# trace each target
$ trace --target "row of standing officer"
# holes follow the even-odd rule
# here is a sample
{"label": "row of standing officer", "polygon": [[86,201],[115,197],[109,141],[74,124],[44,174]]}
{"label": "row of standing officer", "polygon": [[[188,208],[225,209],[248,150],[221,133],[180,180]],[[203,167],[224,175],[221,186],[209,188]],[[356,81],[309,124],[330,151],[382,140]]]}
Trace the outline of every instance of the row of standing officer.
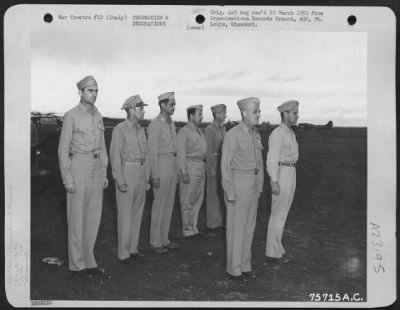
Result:
{"label": "row of standing officer", "polygon": [[[260,116],[259,99],[252,97],[237,101],[242,115],[241,123],[227,133],[223,125],[226,115],[226,105],[219,105],[212,107],[214,122],[207,127],[204,136],[198,127],[202,119],[202,106],[192,106],[187,109],[189,123],[177,133],[171,117],[175,109],[175,99],[173,91],[158,96],[161,113],[148,125],[148,138],[138,121],[144,118],[144,103],[138,94],[128,98],[122,107],[127,113],[127,119],[116,126],[113,131],[110,149],[110,157],[115,184],[118,213],[118,258],[122,263],[133,264],[141,255],[138,250],[138,240],[146,192],[150,187],[150,178],[153,186],[154,197],[151,214],[150,247],[160,255],[180,246],[168,238],[176,186],[179,180],[183,237],[198,236],[197,220],[204,193],[205,171],[207,172],[207,228],[217,228],[224,225],[224,204],[227,212],[226,233],[227,237],[227,273],[234,279],[241,279],[251,274],[251,243],[253,236],[259,195],[263,187],[263,175],[262,148],[260,136],[255,128]],[[104,127],[101,115],[95,107],[98,89],[97,82],[91,75],[77,82],[81,102],[65,114],[59,146],[60,169],[67,194],[68,245],[69,269],[78,275],[108,277],[104,270],[96,265],[93,252],[101,217],[103,191],[108,185],[106,170],[108,161],[104,138]],[[271,178],[272,196],[271,216],[269,221],[266,254],[270,262],[287,262],[281,240],[284,225],[293,197],[295,186],[295,166],[298,156],[297,142],[289,126],[297,121],[298,101],[289,101],[277,108],[281,113],[282,123],[271,135],[267,160],[267,170]]]}
{"label": "row of standing officer", "polygon": [[[259,123],[260,113],[260,100],[254,96],[237,101],[238,106],[241,112],[242,121],[228,132],[223,142],[221,163],[222,181],[227,212],[227,227],[226,231],[227,257],[226,272],[234,279],[240,280],[249,277],[255,277],[251,263],[251,248],[257,216],[258,200],[263,189],[264,177],[264,170],[262,156],[263,148],[260,135],[255,126]],[[286,255],[281,240],[286,218],[291,205],[295,189],[295,168],[298,157],[298,145],[291,126],[297,122],[299,102],[292,100],[284,103],[277,108],[281,114],[282,123],[269,136],[269,145],[267,157],[267,171],[270,177],[272,194],[271,213],[269,220],[266,244],[266,258],[267,262],[276,264],[287,263],[293,259]]]}

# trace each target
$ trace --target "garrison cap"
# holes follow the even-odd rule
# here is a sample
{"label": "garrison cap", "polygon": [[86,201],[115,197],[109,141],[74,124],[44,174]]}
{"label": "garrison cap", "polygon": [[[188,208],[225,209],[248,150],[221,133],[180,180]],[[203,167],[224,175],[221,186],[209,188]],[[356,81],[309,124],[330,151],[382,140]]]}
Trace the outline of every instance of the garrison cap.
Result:
{"label": "garrison cap", "polygon": [[172,98],[174,99],[174,92],[168,92],[164,93],[158,96],[158,98],[159,102],[163,100],[169,99]]}
{"label": "garrison cap", "polygon": [[225,104],[219,104],[212,106],[211,109],[212,112],[215,113],[225,112],[227,108]]}
{"label": "garrison cap", "polygon": [[124,102],[124,103],[121,109],[121,110],[125,109],[139,107],[146,106],[148,105],[144,103],[139,95],[135,95],[130,97]]}
{"label": "garrison cap", "polygon": [[193,106],[189,106],[187,109],[187,110],[192,109],[201,110],[202,112],[203,108],[203,105],[191,105]]}
{"label": "garrison cap", "polygon": [[93,86],[97,86],[97,83],[93,76],[86,76],[76,84],[79,90],[81,90],[85,88]]}
{"label": "garrison cap", "polygon": [[283,103],[277,108],[279,112],[283,112],[288,111],[298,106],[299,104],[299,102],[295,100],[290,100]]}
{"label": "garrison cap", "polygon": [[247,109],[256,108],[258,109],[260,105],[260,99],[256,97],[249,97],[237,101],[237,104],[241,112],[242,111],[247,110]]}

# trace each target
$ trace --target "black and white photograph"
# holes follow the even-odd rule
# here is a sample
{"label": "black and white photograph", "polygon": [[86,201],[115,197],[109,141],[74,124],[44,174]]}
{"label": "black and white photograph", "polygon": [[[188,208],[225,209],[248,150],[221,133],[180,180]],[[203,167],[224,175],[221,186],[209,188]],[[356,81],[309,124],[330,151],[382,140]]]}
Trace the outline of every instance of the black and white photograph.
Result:
{"label": "black and white photograph", "polygon": [[[16,73],[6,63],[5,142],[11,145],[5,155],[6,189],[6,285],[9,302],[15,304],[19,289],[29,305],[99,305],[228,307],[242,305],[251,307],[310,306],[360,307],[391,304],[395,297],[395,224],[396,170],[382,165],[396,166],[395,157],[394,36],[379,36],[383,32],[394,35],[395,18],[389,9],[307,7],[185,6],[38,6],[15,7],[6,17],[5,59],[22,67],[29,76],[18,86]],[[9,43],[19,28],[27,32],[20,38],[29,48],[17,62],[18,45]],[[19,17],[29,12],[31,28],[17,27]],[[364,21],[370,15],[383,22],[382,28]],[[24,154],[25,161],[18,163],[18,150]],[[10,171],[19,168],[19,181]],[[26,100],[21,107],[13,106],[17,100]]]}

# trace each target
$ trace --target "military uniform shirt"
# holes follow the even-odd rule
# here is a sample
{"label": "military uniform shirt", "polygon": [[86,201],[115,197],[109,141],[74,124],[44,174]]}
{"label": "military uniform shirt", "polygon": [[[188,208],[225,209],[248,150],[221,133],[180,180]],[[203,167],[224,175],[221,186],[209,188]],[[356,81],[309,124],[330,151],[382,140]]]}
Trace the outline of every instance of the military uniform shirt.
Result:
{"label": "military uniform shirt", "polygon": [[151,122],[148,128],[148,143],[149,161],[151,174],[152,178],[159,178],[159,161],[158,157],[160,153],[161,154],[176,153],[176,129],[174,123],[171,118],[167,119],[160,114]]}
{"label": "military uniform shirt", "polygon": [[233,183],[232,170],[244,170],[248,171],[257,169],[259,182],[257,183],[259,192],[262,192],[264,175],[263,171],[262,150],[261,137],[256,128],[251,129],[242,121],[229,131],[226,135],[224,139],[222,150],[221,170],[222,174],[222,184],[228,198],[234,200],[235,196]]}
{"label": "military uniform shirt", "polygon": [[207,146],[205,138],[202,132],[191,123],[190,122],[179,130],[177,137],[177,159],[178,167],[182,173],[186,173],[188,168],[187,163],[187,158],[206,159]]}
{"label": "military uniform shirt", "polygon": [[292,129],[287,127],[285,124],[281,123],[278,127],[274,129],[269,138],[269,143],[268,141],[269,148],[267,156],[266,164],[268,173],[272,181],[278,181],[279,162],[296,162],[299,156],[298,151],[298,146],[295,135]]}
{"label": "military uniform shirt", "polygon": [[217,156],[222,154],[222,145],[224,137],[226,133],[226,129],[225,126],[217,124],[214,120],[205,130],[205,135],[207,143],[207,169],[213,171],[217,170],[218,164],[218,160],[221,158]]}
{"label": "military uniform shirt", "polygon": [[148,176],[148,161],[146,160],[148,151],[147,138],[143,127],[138,123],[134,124],[129,120],[125,120],[117,125],[113,130],[113,133],[110,148],[110,157],[113,176],[119,185],[126,184],[126,181],[123,176],[122,167],[123,162],[132,162],[142,160],[144,160],[144,164],[146,168],[146,176]]}
{"label": "military uniform shirt", "polygon": [[104,136],[104,126],[101,114],[100,113],[95,106],[88,108],[81,103],[75,107],[68,111],[64,116],[63,123],[63,127],[60,138],[59,150],[60,168],[64,184],[71,184],[73,180],[71,172],[71,161],[70,156],[76,153],[83,154],[100,154],[100,158],[102,162],[104,176],[107,175],[108,158],[106,148]]}

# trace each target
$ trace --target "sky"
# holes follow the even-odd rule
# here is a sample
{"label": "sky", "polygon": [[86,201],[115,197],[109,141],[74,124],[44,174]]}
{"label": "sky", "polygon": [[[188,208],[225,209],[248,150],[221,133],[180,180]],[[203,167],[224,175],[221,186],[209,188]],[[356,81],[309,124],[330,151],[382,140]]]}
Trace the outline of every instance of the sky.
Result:
{"label": "sky", "polygon": [[295,99],[300,102],[299,122],[322,124],[332,120],[335,126],[367,126],[367,37],[365,33],[347,33],[272,31],[213,31],[195,32],[159,31],[139,31],[123,33],[114,31],[105,32],[48,32],[34,33],[32,41],[31,74],[31,111],[64,113],[80,102],[76,84],[84,76],[93,75],[98,82],[99,92],[96,104],[103,116],[123,118],[127,115],[120,107],[129,96],[139,94],[147,105],[145,119],[153,119],[159,112],[157,97],[163,92],[174,91],[177,104],[173,118],[177,121],[187,121],[186,108],[191,105],[202,104],[204,108],[204,122],[212,121],[211,106],[222,103],[228,106],[227,119],[233,121],[240,119],[240,114],[236,104],[237,100],[247,97],[259,97],[261,101],[261,122],[280,123],[280,117],[276,107],[286,100]]}

